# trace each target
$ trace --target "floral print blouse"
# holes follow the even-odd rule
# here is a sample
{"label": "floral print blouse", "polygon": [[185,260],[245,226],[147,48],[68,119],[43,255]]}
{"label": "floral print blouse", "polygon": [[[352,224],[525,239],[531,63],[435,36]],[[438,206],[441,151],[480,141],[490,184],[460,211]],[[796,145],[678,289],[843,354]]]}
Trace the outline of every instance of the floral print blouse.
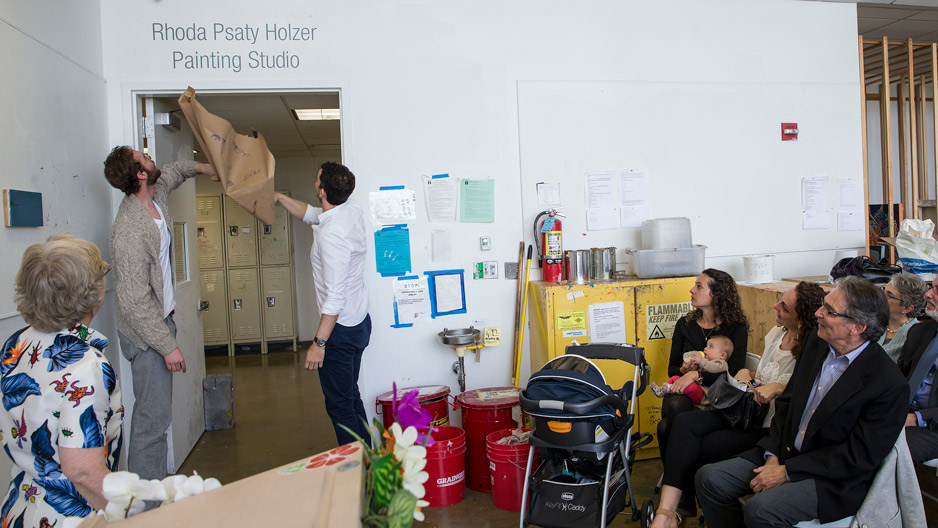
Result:
{"label": "floral print blouse", "polygon": [[25,526],[67,528],[78,524],[94,510],[65,476],[60,465],[59,448],[104,448],[106,466],[112,471],[116,471],[121,448],[123,409],[115,371],[101,351],[109,344],[107,338],[82,324],[56,333],[44,333],[29,326],[13,334],[5,343],[0,354],[0,392],[3,408],[0,412],[0,439],[4,451],[14,462],[11,483],[0,507],[0,519],[4,527]]}

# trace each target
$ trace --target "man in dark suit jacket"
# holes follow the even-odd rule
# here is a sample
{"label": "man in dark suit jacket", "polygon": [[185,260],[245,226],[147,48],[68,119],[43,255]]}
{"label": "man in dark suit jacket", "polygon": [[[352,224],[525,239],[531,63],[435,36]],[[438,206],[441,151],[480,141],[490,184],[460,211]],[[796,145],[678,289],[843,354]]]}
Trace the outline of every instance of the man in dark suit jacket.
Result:
{"label": "man in dark suit jacket", "polygon": [[[819,328],[806,339],[798,363],[784,392],[778,399],[770,432],[755,448],[729,460],[705,466],[695,475],[698,497],[709,528],[745,526],[791,526],[798,522],[816,518],[828,522],[855,514],[869,489],[877,469],[894,444],[905,420],[908,388],[898,368],[876,342],[888,324],[889,311],[885,294],[870,282],[856,277],[847,277],[829,294],[817,312]],[[755,493],[741,508],[737,498]]]}
{"label": "man in dark suit jacket", "polygon": [[910,402],[905,429],[908,446],[914,463],[918,464],[938,457],[938,389],[938,383],[934,383],[937,369],[938,349],[928,350],[930,345],[938,333],[938,296],[935,289],[938,284],[937,277],[925,295],[926,299],[925,311],[932,319],[912,325],[898,361],[898,365],[903,374],[907,377],[910,391]]}

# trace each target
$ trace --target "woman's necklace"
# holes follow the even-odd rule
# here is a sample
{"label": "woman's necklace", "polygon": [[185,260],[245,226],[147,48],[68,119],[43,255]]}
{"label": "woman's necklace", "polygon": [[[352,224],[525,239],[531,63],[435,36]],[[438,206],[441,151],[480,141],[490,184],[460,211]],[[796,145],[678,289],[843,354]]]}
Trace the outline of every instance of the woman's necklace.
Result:
{"label": "woman's necklace", "polygon": [[705,340],[709,340],[712,334],[717,330],[718,326],[719,325],[716,325],[708,330],[706,332],[703,327],[699,326],[699,322],[698,325]]}
{"label": "woman's necklace", "polygon": [[895,333],[911,320],[911,318],[909,318],[904,322],[902,323],[896,328],[895,329],[887,325],[887,329],[888,333]]}

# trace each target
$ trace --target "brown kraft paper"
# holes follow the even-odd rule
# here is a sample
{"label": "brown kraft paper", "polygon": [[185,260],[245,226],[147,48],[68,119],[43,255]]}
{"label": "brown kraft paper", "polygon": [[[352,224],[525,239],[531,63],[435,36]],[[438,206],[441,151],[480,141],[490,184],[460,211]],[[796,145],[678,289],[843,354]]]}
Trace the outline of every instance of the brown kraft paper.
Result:
{"label": "brown kraft paper", "polygon": [[217,174],[213,179],[221,181],[225,194],[231,198],[265,224],[272,224],[274,220],[274,179],[275,161],[262,136],[254,137],[238,134],[228,121],[208,112],[195,98],[195,91],[191,86],[180,97],[178,102],[205,155]]}

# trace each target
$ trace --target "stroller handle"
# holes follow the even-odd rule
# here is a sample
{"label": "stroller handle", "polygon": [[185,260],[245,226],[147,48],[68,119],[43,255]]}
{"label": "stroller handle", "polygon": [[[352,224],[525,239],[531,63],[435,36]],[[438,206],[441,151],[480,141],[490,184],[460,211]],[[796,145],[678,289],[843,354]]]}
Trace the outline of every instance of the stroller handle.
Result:
{"label": "stroller handle", "polygon": [[642,361],[644,357],[644,349],[640,347],[625,344],[611,343],[591,343],[582,345],[571,345],[566,347],[565,354],[575,354],[590,359],[605,359],[625,361],[633,365],[639,365]]}
{"label": "stroller handle", "polygon": [[606,395],[586,402],[578,403],[573,403],[556,400],[533,400],[525,397],[524,391],[519,392],[519,399],[522,407],[527,412],[535,411],[539,409],[544,410],[558,410],[580,416],[587,414],[599,407],[606,405],[613,405],[619,412],[621,417],[626,417],[629,413],[622,399],[614,395]]}
{"label": "stroller handle", "polygon": [[[635,396],[643,394],[648,384],[649,368],[644,356],[644,348],[626,344],[610,343],[590,343],[582,345],[571,345],[566,347],[565,354],[574,354],[589,359],[621,360],[633,365],[639,366],[639,385],[636,391]],[[620,398],[632,395],[620,394]]]}

